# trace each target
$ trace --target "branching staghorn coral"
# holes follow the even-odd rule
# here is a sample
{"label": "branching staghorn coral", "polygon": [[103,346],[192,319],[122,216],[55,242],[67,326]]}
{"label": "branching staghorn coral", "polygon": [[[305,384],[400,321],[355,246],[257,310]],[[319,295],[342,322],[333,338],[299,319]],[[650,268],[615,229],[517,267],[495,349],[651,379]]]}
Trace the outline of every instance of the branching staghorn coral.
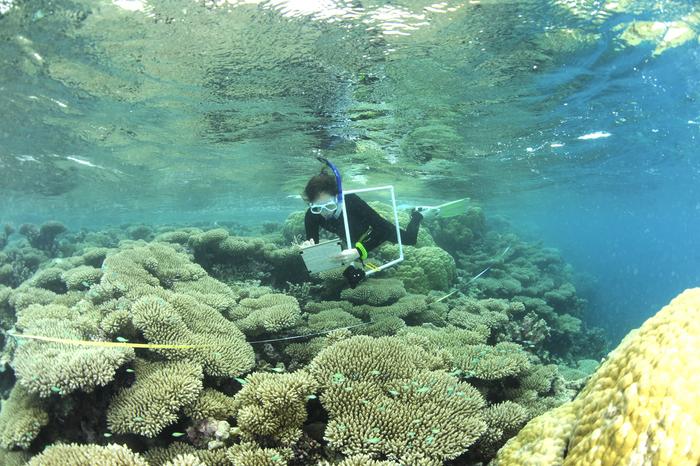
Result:
{"label": "branching staghorn coral", "polygon": [[484,419],[487,425],[487,429],[478,441],[477,447],[485,457],[493,457],[496,452],[503,444],[508,439],[515,435],[518,431],[531,417],[526,408],[512,401],[505,401],[489,406],[484,413]]}
{"label": "branching staghorn coral", "polygon": [[233,398],[213,388],[205,388],[192,403],[184,406],[183,410],[186,415],[194,420],[204,420],[210,418],[218,420],[224,420],[236,415],[237,407]]}
{"label": "branching staghorn coral", "polygon": [[341,299],[349,301],[354,304],[366,304],[372,306],[384,306],[392,304],[402,297],[406,295],[406,291],[402,282],[396,279],[372,279],[363,282],[353,289],[349,288],[342,291],[340,295]]}
{"label": "branching staghorn coral", "polygon": [[181,454],[166,463],[165,462],[165,466],[208,466],[193,454]]}
{"label": "branching staghorn coral", "polygon": [[265,333],[275,333],[295,327],[299,323],[301,316],[299,305],[295,298],[281,293],[272,293],[255,298],[246,298],[241,300],[236,308],[228,314],[234,320],[237,327],[248,336],[253,336]]}
{"label": "branching staghorn coral", "polygon": [[112,466],[150,466],[139,454],[132,451],[126,446],[114,444],[109,444],[105,446],[101,446],[92,444],[87,445],[69,444],[56,444],[48,447],[40,454],[34,457],[29,461],[28,466],[58,466],[62,465],[81,466],[107,465]]}
{"label": "branching staghorn coral", "polygon": [[240,434],[244,441],[251,441],[278,447],[287,447],[293,445],[300,437],[302,433],[301,428],[307,417],[306,404],[309,398],[316,391],[317,383],[305,370],[288,374],[254,373],[248,377],[241,391],[235,395],[236,418]]}
{"label": "branching staghorn coral", "polygon": [[[271,234],[264,238],[234,237],[225,230],[167,232],[166,228],[153,229],[166,244],[124,239],[117,249],[91,248],[88,242],[72,247],[83,254],[42,262],[33,282],[12,290],[0,290],[0,307],[17,314],[19,331],[52,319],[70,322],[71,338],[173,344],[202,344],[202,348],[139,351],[134,389],[144,377],[140,365],[181,363],[202,367],[202,390],[176,410],[172,417],[197,448],[206,446],[189,432],[226,419],[239,431],[210,451],[173,443],[167,433],[142,442],[149,464],[273,464],[298,463],[317,455],[337,465],[337,454],[350,454],[347,464],[441,464],[449,458],[465,461],[487,461],[499,445],[513,435],[522,422],[561,402],[568,393],[555,371],[514,345],[491,346],[502,338],[505,343],[515,338],[507,326],[530,313],[552,326],[552,334],[576,335],[580,314],[573,290],[556,277],[561,261],[555,253],[536,253],[537,247],[514,247],[517,263],[497,262],[493,277],[510,301],[452,296],[439,304],[431,301],[447,293],[407,294],[401,275],[388,270],[386,278],[372,277],[361,285],[378,289],[366,295],[328,289],[323,298],[350,300],[320,302],[317,288],[304,297],[302,314],[295,299],[252,280],[242,271],[276,273],[274,264],[283,264],[293,256]],[[248,381],[235,397],[228,395],[240,386],[229,379],[242,376],[252,368],[256,356],[259,371],[272,366],[300,369],[312,358],[316,358],[309,368],[319,400],[291,396],[281,382],[293,374],[261,374],[258,391],[251,388],[261,372],[245,377]],[[256,355],[237,326],[242,321],[249,338],[265,339],[264,333],[301,336],[363,322],[368,325],[313,338],[256,347]],[[429,398],[452,387],[482,398],[476,415],[463,416],[449,397]],[[69,390],[43,380],[50,408],[72,409],[69,402],[84,395],[60,396]],[[132,376],[109,372],[99,393],[119,399]],[[483,266],[494,258],[482,243],[493,234],[473,235],[474,268]],[[472,424],[444,420],[444,427],[419,426],[418,431],[404,429],[403,419],[423,413],[432,424],[442,425],[442,415]],[[330,448],[307,447],[312,424],[315,441],[321,441],[319,432],[325,428]],[[88,431],[57,436],[52,441],[91,441]],[[116,230],[104,233],[105,243],[115,247],[125,234]],[[438,278],[416,268],[405,280]],[[253,395],[260,390],[280,394],[263,403]],[[351,337],[351,332],[377,336],[399,334],[398,338]],[[204,269],[223,273],[226,284],[207,275]],[[42,343],[59,354],[77,349]],[[290,419],[284,426],[257,420]],[[122,363],[104,364],[117,370],[133,358],[132,354]],[[234,406],[236,397],[242,398],[245,391],[246,406]],[[381,436],[364,428],[368,424],[381,428]],[[140,426],[131,424],[123,429],[134,433]],[[457,425],[464,435],[457,438],[452,429]],[[474,286],[473,296],[486,297]],[[299,438],[299,430],[304,423],[309,424]],[[56,335],[67,333],[59,324]],[[342,357],[330,356],[335,347]],[[90,390],[87,382],[76,390]],[[202,264],[192,263],[191,252]],[[58,411],[48,410],[52,421]],[[161,401],[145,403],[157,408]],[[515,299],[508,294],[520,289]],[[387,405],[396,416],[386,414]],[[326,382],[316,379],[325,373]]]}
{"label": "branching staghorn coral", "polygon": [[148,466],[165,466],[170,462],[174,462],[177,457],[182,456],[193,456],[203,463],[207,466],[231,466],[231,462],[227,458],[225,449],[216,449],[212,450],[198,449],[188,443],[177,441],[166,447],[154,447],[143,453],[144,458],[148,461]]}
{"label": "branching staghorn coral", "polygon": [[195,401],[202,390],[202,370],[200,366],[184,361],[176,361],[164,363],[136,361],[136,382],[130,387],[124,389],[112,399],[107,412],[107,423],[110,430],[116,434],[133,433],[153,438],[164,428],[177,420],[179,410]]}
{"label": "branching staghorn coral", "polygon": [[154,350],[170,360],[188,360],[203,366],[204,372],[209,375],[235,377],[249,370],[253,364],[253,351],[237,327],[212,308],[187,295],[166,292],[161,294],[165,298],[154,295],[149,295],[139,299],[131,306],[131,317],[134,326],[143,333],[144,337],[150,342],[158,344],[175,344],[202,345],[198,348],[175,350]]}
{"label": "branching staghorn coral", "polygon": [[18,449],[28,449],[31,443],[35,439],[42,427],[48,424],[49,420],[48,414],[45,410],[42,401],[30,393],[20,385],[16,385],[12,390],[8,399],[2,402],[0,413],[0,447],[7,450]]}
{"label": "branching staghorn coral", "polygon": [[359,336],[338,343],[323,350],[310,364],[309,370],[316,378],[322,389],[321,403],[331,416],[325,434],[332,448],[348,455],[363,454],[382,456],[407,464],[439,464],[462,454],[476,441],[486,428],[482,415],[484,400],[475,388],[441,371],[430,370],[441,366],[442,361],[422,349],[396,338],[374,338]]}
{"label": "branching staghorn coral", "polygon": [[228,464],[252,466],[277,466],[286,464],[291,459],[293,454],[291,450],[286,448],[266,448],[250,442],[243,442],[229,448],[226,453],[227,457],[231,463]]}
{"label": "branching staghorn coral", "polygon": [[454,366],[470,376],[485,380],[494,380],[517,375],[529,368],[530,363],[527,355],[518,344],[507,342],[502,342],[492,346],[480,344],[461,347],[453,347],[448,350],[451,354]]}
{"label": "branching staghorn coral", "polygon": [[[113,380],[116,370],[134,357],[134,349],[124,348],[80,347],[64,344],[30,340],[23,340],[16,350],[11,364],[14,369],[20,385],[42,397],[47,397],[54,393],[64,395],[79,390],[90,392],[97,387],[106,385]],[[19,312],[16,327],[24,333],[49,337],[78,340],[88,340],[100,333],[95,316],[91,314],[91,307],[69,307],[52,304],[50,305],[31,305]]]}
{"label": "branching staghorn coral", "polygon": [[354,456],[347,458],[338,464],[338,466],[399,466],[399,463],[391,461],[384,461],[376,460],[372,459],[370,455],[354,455]]}

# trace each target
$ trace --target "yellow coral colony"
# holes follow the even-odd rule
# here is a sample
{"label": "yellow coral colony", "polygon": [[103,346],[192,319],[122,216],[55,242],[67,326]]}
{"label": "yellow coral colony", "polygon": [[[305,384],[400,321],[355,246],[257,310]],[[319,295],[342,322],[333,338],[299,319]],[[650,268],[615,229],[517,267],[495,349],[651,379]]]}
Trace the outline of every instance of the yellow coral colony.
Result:
{"label": "yellow coral colony", "polygon": [[637,330],[630,333],[594,375],[575,400],[532,420],[521,432],[501,449],[491,466],[546,465],[583,466],[643,465],[666,466],[697,466],[700,462],[700,311],[700,287],[683,292]]}

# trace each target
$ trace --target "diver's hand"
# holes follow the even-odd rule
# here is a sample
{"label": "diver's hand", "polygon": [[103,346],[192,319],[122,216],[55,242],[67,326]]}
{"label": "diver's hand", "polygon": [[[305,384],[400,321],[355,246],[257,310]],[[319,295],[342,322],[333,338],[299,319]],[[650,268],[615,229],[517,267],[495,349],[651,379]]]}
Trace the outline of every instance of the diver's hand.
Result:
{"label": "diver's hand", "polygon": [[314,239],[312,238],[301,243],[299,246],[302,249],[312,246],[315,244]]}
{"label": "diver's hand", "polygon": [[331,258],[339,263],[351,262],[359,258],[360,254],[356,248],[347,249],[342,251],[341,253],[337,255]]}

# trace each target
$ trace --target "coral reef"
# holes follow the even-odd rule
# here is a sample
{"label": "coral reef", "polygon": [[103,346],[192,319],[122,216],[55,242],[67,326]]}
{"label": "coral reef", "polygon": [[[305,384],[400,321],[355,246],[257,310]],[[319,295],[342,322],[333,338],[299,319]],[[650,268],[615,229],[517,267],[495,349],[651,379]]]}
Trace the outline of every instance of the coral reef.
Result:
{"label": "coral reef", "polygon": [[484,400],[476,388],[442,371],[432,370],[440,367],[440,361],[419,348],[390,337],[375,339],[359,336],[338,343],[322,351],[310,364],[309,369],[321,387],[321,403],[331,417],[325,432],[330,447],[348,455],[368,454],[383,455],[406,464],[443,464],[444,460],[456,458],[478,439],[486,427],[483,417]]}
{"label": "coral reef", "polygon": [[42,428],[49,423],[48,413],[43,409],[40,400],[33,396],[22,387],[18,385],[13,388],[8,399],[2,402],[0,414],[0,447],[9,450],[17,448],[27,449]]}
{"label": "coral reef", "polygon": [[[0,456],[6,463],[79,464],[226,465],[374,464],[378,465],[485,464],[528,421],[571,400],[596,365],[593,340],[584,340],[583,305],[557,252],[491,232],[480,209],[472,206],[463,216],[424,222],[417,245],[405,247],[405,262],[349,290],[338,270],[309,277],[293,247],[302,217],[292,215],[284,225],[264,225],[259,236],[240,236],[245,230],[238,225],[185,227],[130,225],[99,231],[64,231],[57,225],[23,227],[23,234],[6,233],[0,257],[0,321],[4,330],[83,342],[80,346],[4,336],[2,388],[5,397],[0,414]],[[100,347],[102,341],[175,346],[171,348]],[[372,252],[379,263],[398,254],[396,245],[387,244]],[[469,278],[489,265],[489,273],[469,283]],[[386,204],[372,203],[384,215],[390,214]],[[409,216],[402,211],[398,219],[405,225]],[[494,259],[509,244],[510,253]]]}
{"label": "coral reef", "polygon": [[697,318],[700,307],[700,288],[685,290],[638,329],[631,332],[610,355],[574,400],[533,420],[514,438],[508,441],[492,464],[496,466],[510,466],[532,464],[635,464],[696,465],[700,459],[700,433],[697,410],[699,364],[695,356],[700,348],[700,329]]}
{"label": "coral reef", "polygon": [[[600,330],[586,326],[581,319],[587,302],[579,297],[572,282],[571,268],[563,262],[557,250],[525,242],[513,234],[499,234],[484,223],[476,208],[472,207],[463,215],[440,220],[431,226],[437,244],[448,251],[456,260],[458,276],[454,286],[466,296],[477,299],[501,299],[511,302],[512,309],[496,311],[507,313],[509,321],[501,338],[517,342],[529,347],[542,358],[555,362],[563,360],[572,363],[583,356],[601,357],[609,346]],[[462,223],[471,225],[479,233],[469,237],[468,241],[451,241],[455,236],[449,226]],[[470,313],[484,313],[474,309],[472,305],[464,303]]]}
{"label": "coral reef", "polygon": [[45,252],[52,257],[56,256],[58,252],[58,245],[56,240],[58,236],[67,231],[67,228],[62,223],[55,221],[49,221],[38,227],[33,224],[24,224],[20,226],[19,231],[21,235],[25,236],[31,247],[41,250]]}
{"label": "coral reef", "polygon": [[138,454],[131,451],[128,447],[115,444],[110,444],[105,446],[69,444],[71,445],[58,444],[58,445],[49,446],[44,452],[31,459],[28,464],[30,466],[54,466],[62,465],[91,466],[99,464],[119,466],[149,466],[147,462]]}
{"label": "coral reef", "polygon": [[188,362],[147,363],[139,361],[136,365],[136,382],[131,386],[124,389],[113,398],[107,412],[107,424],[111,432],[119,434],[133,433],[149,437],[154,437],[170,424],[178,420],[178,411],[183,407],[195,402],[203,387],[201,380],[203,376],[201,367]]}
{"label": "coral reef", "polygon": [[288,374],[255,373],[248,377],[241,391],[236,394],[234,404],[239,434],[244,441],[266,443],[277,446],[284,447],[293,445],[302,435],[302,427],[307,418],[306,403],[311,395],[316,391],[316,382],[307,372],[300,371]]}

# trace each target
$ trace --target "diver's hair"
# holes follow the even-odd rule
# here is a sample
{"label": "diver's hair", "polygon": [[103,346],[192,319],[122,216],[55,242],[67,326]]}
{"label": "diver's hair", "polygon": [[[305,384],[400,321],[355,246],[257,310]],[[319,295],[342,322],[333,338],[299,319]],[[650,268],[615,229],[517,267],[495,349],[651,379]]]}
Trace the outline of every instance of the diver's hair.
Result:
{"label": "diver's hair", "polygon": [[318,197],[323,191],[333,195],[337,195],[338,193],[337,183],[334,175],[329,174],[325,168],[320,173],[312,177],[308,182],[302,194],[302,198],[307,202],[310,202]]}

